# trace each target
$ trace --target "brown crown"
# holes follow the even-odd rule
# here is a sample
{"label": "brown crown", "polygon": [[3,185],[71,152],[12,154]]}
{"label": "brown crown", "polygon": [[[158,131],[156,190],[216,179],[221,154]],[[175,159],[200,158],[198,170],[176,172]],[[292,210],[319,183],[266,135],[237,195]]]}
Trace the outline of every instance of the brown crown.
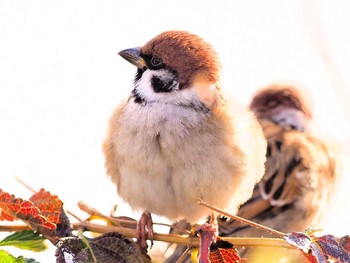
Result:
{"label": "brown crown", "polygon": [[220,64],[216,53],[211,46],[198,36],[184,31],[168,31],[162,33],[151,40],[141,48],[141,53],[146,55],[159,56],[168,67],[176,71],[178,75],[180,83],[180,88],[185,88],[191,85],[191,83],[197,74],[201,74],[208,79],[208,81],[215,83],[219,81],[219,76]]}
{"label": "brown crown", "polygon": [[305,96],[301,92],[300,88],[291,85],[285,84],[274,84],[262,89],[254,96],[250,105],[250,109],[258,116],[262,116],[267,115],[272,112],[279,107],[287,108],[296,109],[304,113],[307,117],[312,118],[312,114],[307,104]]}

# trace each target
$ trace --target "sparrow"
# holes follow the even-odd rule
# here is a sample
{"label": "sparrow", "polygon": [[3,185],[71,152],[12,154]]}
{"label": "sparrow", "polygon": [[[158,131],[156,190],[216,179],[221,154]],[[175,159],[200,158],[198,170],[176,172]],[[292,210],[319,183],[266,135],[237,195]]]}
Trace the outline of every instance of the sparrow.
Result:
{"label": "sparrow", "polygon": [[[332,147],[312,134],[312,113],[307,100],[301,89],[296,86],[285,83],[275,83],[258,91],[250,103],[250,108],[255,114],[263,129],[267,142],[265,173],[260,182],[255,186],[252,197],[239,208],[237,215],[285,233],[304,230],[317,225],[322,216],[332,193],[336,177],[335,166],[335,156]],[[218,222],[220,236],[256,237],[271,236],[267,232],[223,218]]]}
{"label": "sparrow", "polygon": [[192,224],[198,222],[212,212],[209,209],[199,205],[197,201],[202,200],[222,208],[228,207],[236,209],[251,196],[253,188],[263,175],[266,146],[266,142],[259,124],[253,114],[237,103],[229,103],[222,94],[220,83],[220,64],[217,54],[211,46],[198,36],[184,31],[168,31],[160,34],[147,42],[144,46],[122,50],[118,54],[137,68],[133,88],[128,99],[120,104],[112,115],[103,148],[107,173],[117,188],[118,195],[130,205],[133,209],[166,217],[171,220],[185,219]]}

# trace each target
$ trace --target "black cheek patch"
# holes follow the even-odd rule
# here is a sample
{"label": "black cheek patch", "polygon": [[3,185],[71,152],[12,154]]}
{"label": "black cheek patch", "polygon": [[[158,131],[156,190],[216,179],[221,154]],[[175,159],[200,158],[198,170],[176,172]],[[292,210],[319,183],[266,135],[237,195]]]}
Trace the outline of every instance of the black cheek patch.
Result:
{"label": "black cheek patch", "polygon": [[169,80],[169,82],[167,82],[156,76],[153,76],[151,80],[151,84],[155,93],[167,92],[171,92],[173,90],[172,88],[173,84],[173,80]]}

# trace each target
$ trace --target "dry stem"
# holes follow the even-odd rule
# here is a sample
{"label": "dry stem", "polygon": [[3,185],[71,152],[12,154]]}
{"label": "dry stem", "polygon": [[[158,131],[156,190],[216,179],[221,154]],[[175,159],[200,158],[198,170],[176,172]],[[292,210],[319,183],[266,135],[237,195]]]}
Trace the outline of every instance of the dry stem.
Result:
{"label": "dry stem", "polygon": [[[296,249],[290,245],[282,239],[276,238],[241,238],[223,237],[220,239],[233,243],[237,247],[277,247],[281,248]],[[72,227],[75,230],[82,230],[95,232],[97,233],[118,232],[129,238],[136,238],[137,234],[136,230],[128,228],[115,226],[108,226],[90,223],[86,221],[74,223],[73,222]],[[160,241],[169,243],[173,243],[190,246],[191,247],[199,247],[200,241],[198,237],[191,236],[187,235],[165,234],[155,233],[154,238],[155,241]],[[0,224],[0,231],[7,232],[12,232],[31,229],[28,225],[13,225],[1,226]]]}
{"label": "dry stem", "polygon": [[201,205],[211,209],[212,210],[217,212],[228,217],[238,221],[242,223],[247,224],[249,225],[263,230],[278,236],[282,238],[286,235],[285,234],[281,232],[265,226],[251,221],[235,215],[230,214],[224,211],[205,202],[201,200],[198,203]]}
{"label": "dry stem", "polygon": [[[233,244],[238,247],[244,247],[248,246],[250,247],[254,246],[261,247],[280,247],[291,249],[296,249],[290,245],[282,239],[274,238],[242,238],[222,237],[221,239],[229,242]],[[105,233],[115,231],[120,233],[124,235],[129,238],[136,238],[137,234],[135,229],[113,226],[106,226],[90,223],[85,221],[73,224],[73,229],[78,229],[82,228],[89,231],[100,233]],[[191,247],[199,247],[200,241],[198,237],[196,237],[185,235],[165,234],[155,233],[154,240],[161,241],[169,243],[173,243],[190,246]]]}
{"label": "dry stem", "polygon": [[[90,215],[91,217],[89,221],[91,221],[91,219],[102,219],[106,220],[117,226],[124,227],[131,226],[129,227],[136,228],[137,222],[137,221],[131,218],[127,217],[115,217],[107,216],[100,212],[96,209],[90,206],[81,200],[79,203],[78,201],[78,207],[83,211]],[[175,225],[171,225],[163,223],[158,223],[154,222],[153,225],[157,225],[164,226],[175,229],[186,234],[190,234],[190,232],[184,229],[177,228],[177,226]]]}

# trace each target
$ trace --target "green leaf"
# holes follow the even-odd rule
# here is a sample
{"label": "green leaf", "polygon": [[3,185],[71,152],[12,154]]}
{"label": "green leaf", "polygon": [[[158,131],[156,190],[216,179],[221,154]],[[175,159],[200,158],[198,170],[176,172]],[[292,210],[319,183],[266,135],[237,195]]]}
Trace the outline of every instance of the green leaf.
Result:
{"label": "green leaf", "polygon": [[3,263],[26,263],[26,261],[23,256],[21,256],[17,258],[16,258],[10,254],[3,250],[0,250],[0,262]]}
{"label": "green leaf", "polygon": [[30,250],[32,251],[39,252],[44,250],[47,249],[46,239],[44,237],[37,233],[31,230],[22,230],[24,231],[16,232],[8,236],[0,242],[0,246],[13,246],[22,249]]}

